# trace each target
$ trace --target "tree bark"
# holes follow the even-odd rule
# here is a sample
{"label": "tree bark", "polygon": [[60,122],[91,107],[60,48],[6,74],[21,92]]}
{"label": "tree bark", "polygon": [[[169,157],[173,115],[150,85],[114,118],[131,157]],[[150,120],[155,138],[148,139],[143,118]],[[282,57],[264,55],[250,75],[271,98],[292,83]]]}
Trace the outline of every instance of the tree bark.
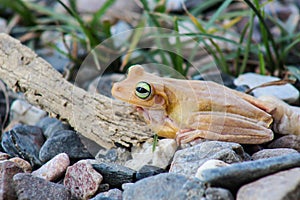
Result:
{"label": "tree bark", "polygon": [[151,131],[147,125],[134,113],[132,108],[128,105],[99,94],[91,94],[84,90],[73,85],[63,78],[61,74],[56,71],[51,65],[41,58],[37,56],[34,52],[22,44],[17,40],[5,34],[0,34],[0,77],[9,87],[15,91],[24,93],[28,102],[54,115],[59,119],[68,122],[75,130],[79,132],[85,137],[94,141],[103,147],[110,148],[118,144],[120,144],[127,147],[138,144],[147,140],[151,137]]}

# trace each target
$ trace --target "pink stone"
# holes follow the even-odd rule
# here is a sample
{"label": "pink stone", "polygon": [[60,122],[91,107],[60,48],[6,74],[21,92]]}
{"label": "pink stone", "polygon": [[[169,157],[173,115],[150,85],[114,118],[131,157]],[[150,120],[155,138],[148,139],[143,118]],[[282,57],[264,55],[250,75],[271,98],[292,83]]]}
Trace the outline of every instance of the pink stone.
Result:
{"label": "pink stone", "polygon": [[30,173],[32,170],[32,168],[29,162],[23,159],[18,157],[14,157],[14,158],[9,159],[9,161],[16,163],[19,167],[23,169],[24,172]]}
{"label": "pink stone", "polygon": [[13,180],[13,176],[18,173],[22,173],[23,171],[16,163],[9,161],[1,161],[0,164],[0,199],[10,200],[14,200],[17,199],[16,193],[14,187]]}
{"label": "pink stone", "polygon": [[81,160],[73,165],[73,166],[68,167],[67,170],[65,177],[64,182],[65,187],[69,189],[73,195],[81,199],[87,199],[95,194],[103,178],[102,175],[97,172],[87,160]]}
{"label": "pink stone", "polygon": [[60,153],[54,157],[41,167],[32,173],[32,175],[37,177],[45,179],[49,181],[53,181],[58,179],[58,178],[62,177],[68,166],[70,165],[70,161],[68,155],[65,153]]}
{"label": "pink stone", "polygon": [[6,153],[0,152],[0,162],[1,160],[5,160],[9,159],[10,156]]}

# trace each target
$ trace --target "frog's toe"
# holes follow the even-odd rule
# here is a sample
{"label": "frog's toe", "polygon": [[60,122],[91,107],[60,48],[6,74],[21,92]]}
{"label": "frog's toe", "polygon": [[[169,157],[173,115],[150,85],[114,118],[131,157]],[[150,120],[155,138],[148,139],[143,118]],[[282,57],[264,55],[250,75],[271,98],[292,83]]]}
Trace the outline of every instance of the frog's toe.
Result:
{"label": "frog's toe", "polygon": [[198,138],[199,138],[199,131],[192,129],[181,129],[183,130],[179,130],[176,134],[176,138],[175,138],[178,145],[187,143],[192,141]]}

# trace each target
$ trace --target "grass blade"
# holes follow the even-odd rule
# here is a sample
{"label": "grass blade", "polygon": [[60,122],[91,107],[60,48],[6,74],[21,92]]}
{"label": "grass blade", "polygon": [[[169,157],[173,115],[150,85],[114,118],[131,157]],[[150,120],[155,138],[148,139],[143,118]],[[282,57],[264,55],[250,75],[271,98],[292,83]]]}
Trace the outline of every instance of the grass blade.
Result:
{"label": "grass blade", "polygon": [[251,48],[251,43],[253,31],[254,23],[254,13],[252,13],[252,14],[249,21],[250,25],[249,23],[250,28],[247,40],[244,56],[241,68],[240,69],[238,74],[242,74],[245,71],[247,63],[249,57],[249,53]]}

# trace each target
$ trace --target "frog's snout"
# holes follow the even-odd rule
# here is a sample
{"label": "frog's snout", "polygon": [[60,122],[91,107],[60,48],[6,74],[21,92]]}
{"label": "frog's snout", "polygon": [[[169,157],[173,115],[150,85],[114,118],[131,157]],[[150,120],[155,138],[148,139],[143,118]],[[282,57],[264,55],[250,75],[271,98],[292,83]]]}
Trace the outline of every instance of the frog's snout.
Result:
{"label": "frog's snout", "polygon": [[114,83],[111,90],[111,93],[113,97],[117,98],[118,95],[117,94],[122,92],[122,89],[120,84],[118,83]]}

